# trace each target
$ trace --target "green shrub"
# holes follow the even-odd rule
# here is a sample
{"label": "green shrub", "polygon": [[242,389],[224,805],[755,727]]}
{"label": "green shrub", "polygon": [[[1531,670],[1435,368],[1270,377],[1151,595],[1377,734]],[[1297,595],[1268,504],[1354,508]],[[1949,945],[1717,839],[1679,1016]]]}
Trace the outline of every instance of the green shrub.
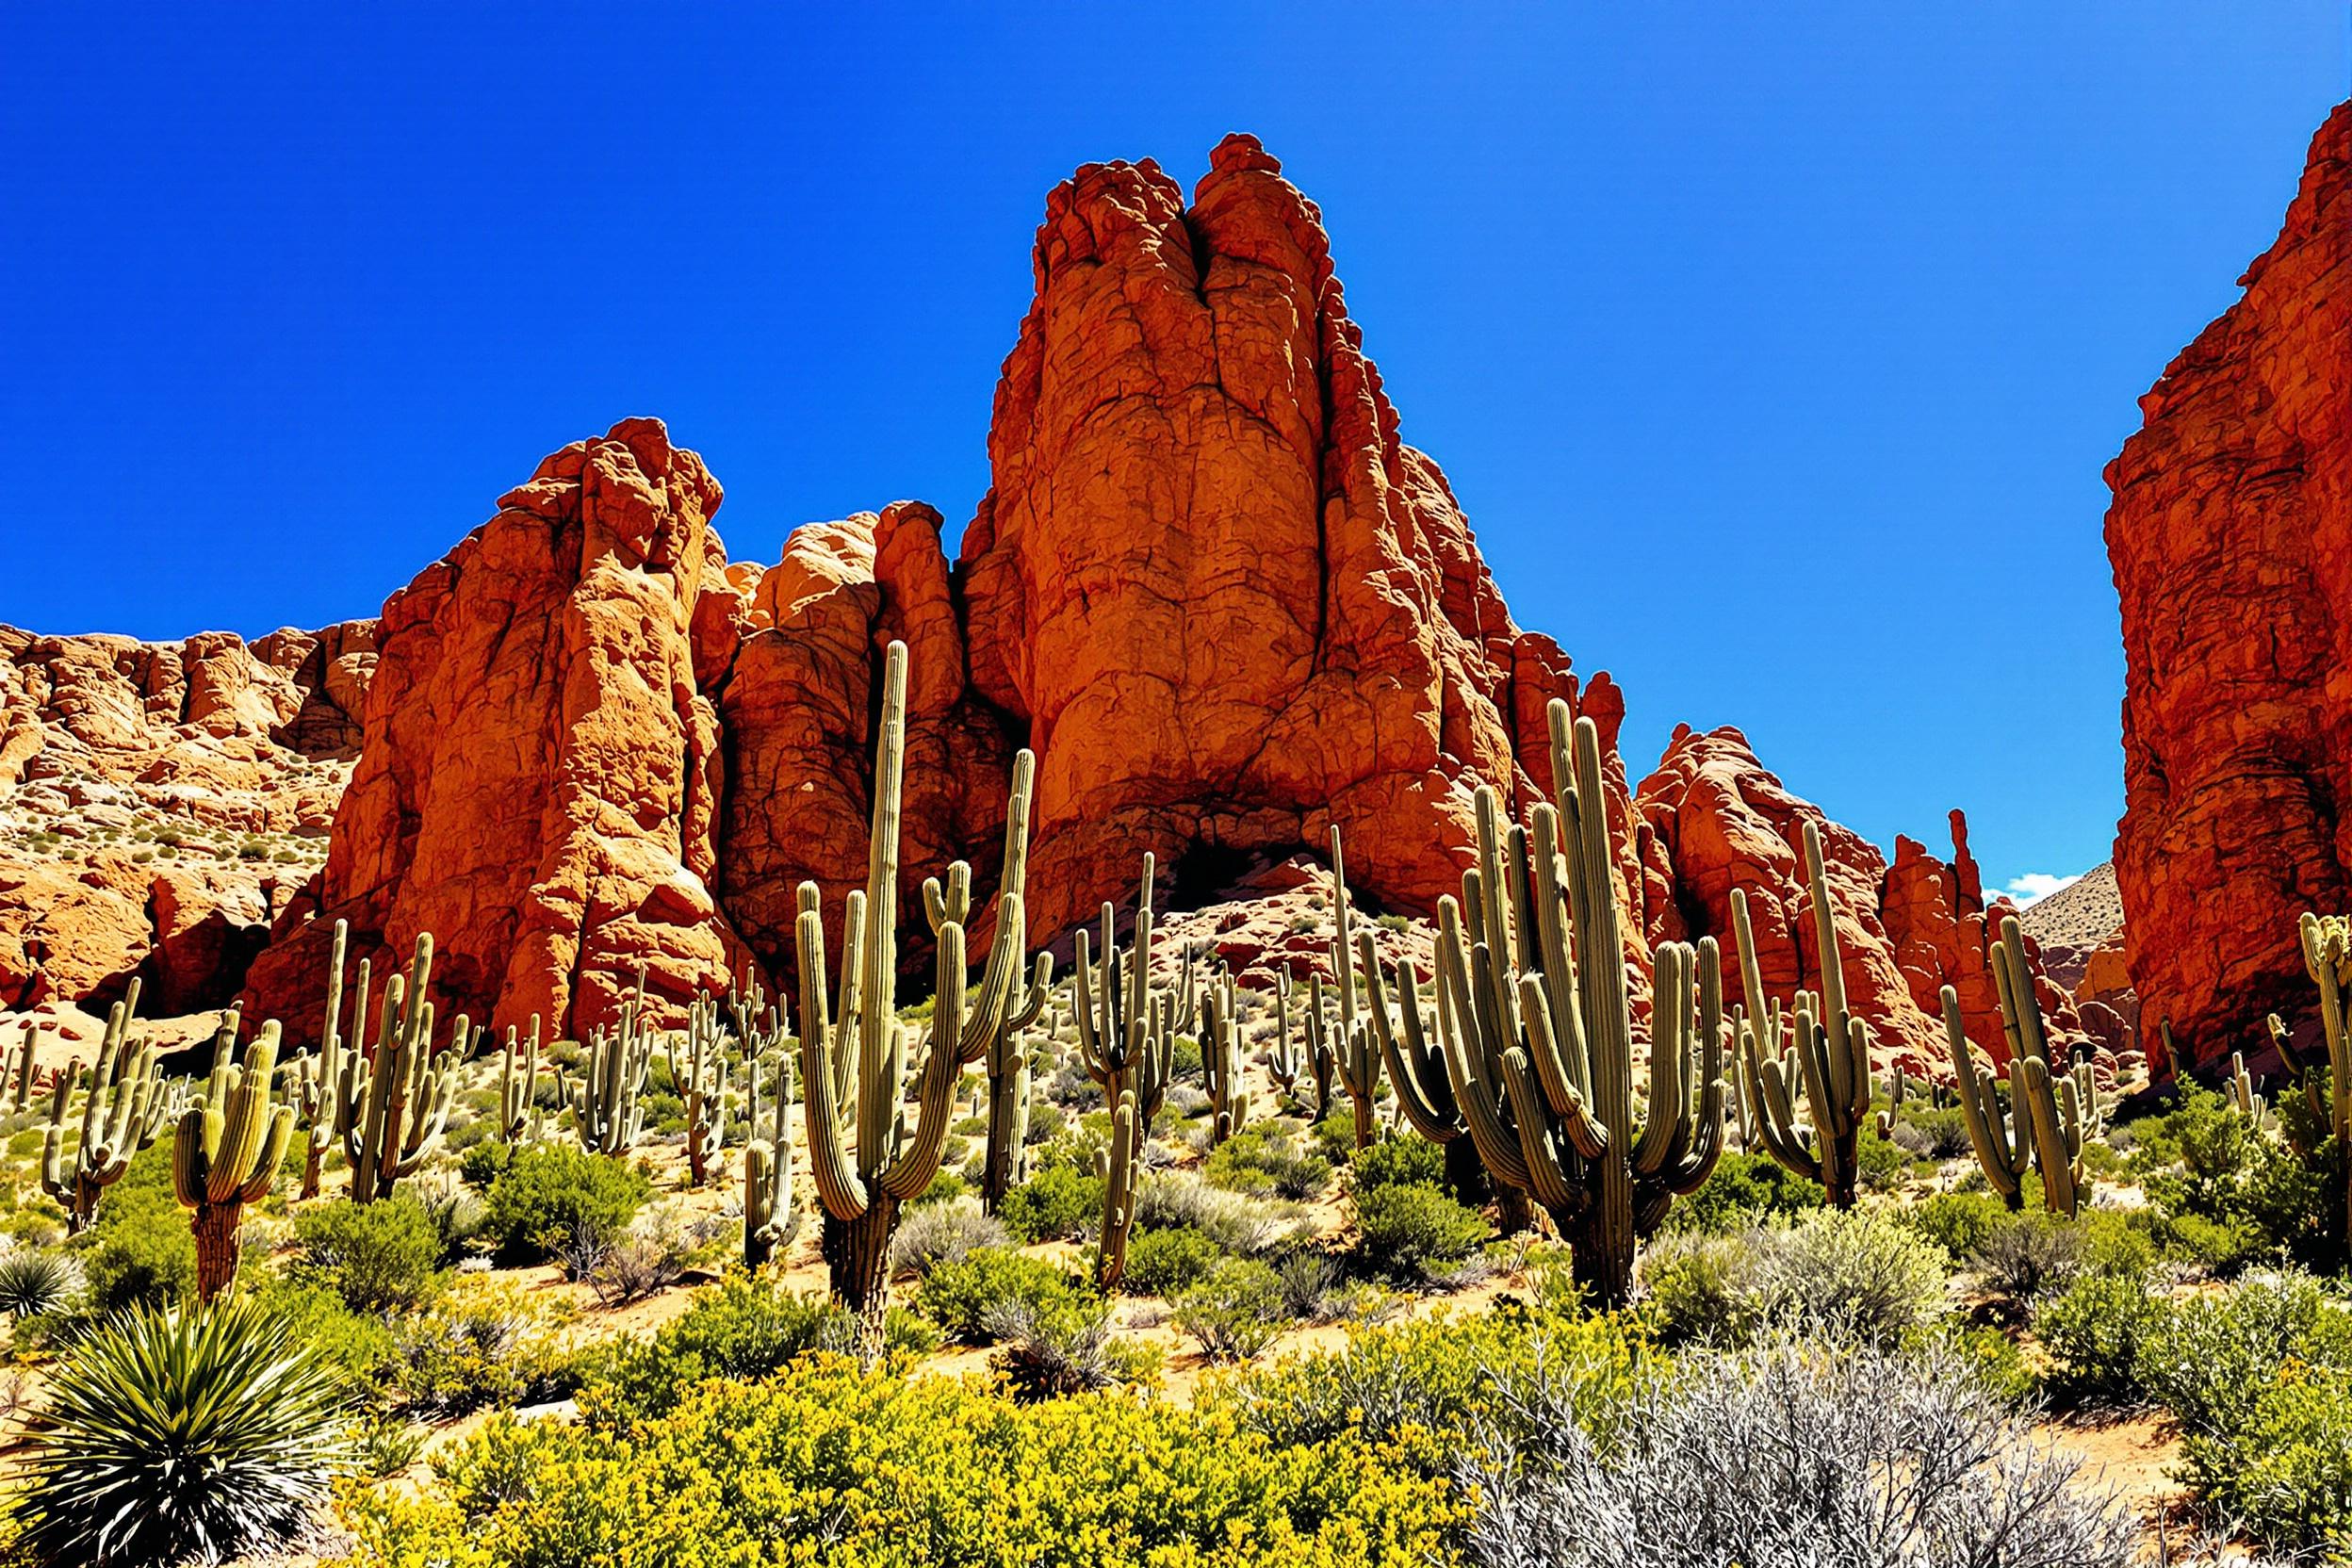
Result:
{"label": "green shrub", "polygon": [[563,1307],[511,1282],[477,1277],[460,1279],[422,1314],[395,1323],[393,1381],[400,1396],[417,1413],[434,1415],[456,1415],[487,1406],[513,1406],[561,1398],[577,1384],[578,1358],[566,1344],[563,1330],[568,1315]]}
{"label": "green shrub", "polygon": [[[708,1379],[755,1381],[768,1377],[807,1352],[823,1349],[847,1351],[856,1346],[854,1315],[821,1294],[801,1295],[739,1271],[694,1295],[686,1313],[647,1338],[620,1340],[595,1352],[582,1370],[581,1408],[590,1420],[615,1427],[667,1414]],[[893,1351],[936,1348],[939,1336],[894,1308],[886,1322],[886,1342]]]}
{"label": "green shrub", "polygon": [[1897,1210],[1900,1220],[1937,1246],[1952,1259],[1968,1259],[1997,1231],[2012,1220],[2012,1212],[1987,1192],[1939,1192]]}
{"label": "green shrub", "polygon": [[137,1309],[114,1318],[82,1341],[56,1369],[43,1401],[27,1487],[17,1503],[16,1518],[34,1560],[51,1563],[172,1563],[268,1553],[302,1532],[326,1496],[330,1474],[347,1451],[346,1386],[335,1366],[294,1342],[287,1328],[252,1299],[233,1299],[212,1308]]}
{"label": "green shrub", "polygon": [[1899,1187],[1909,1170],[1912,1157],[1901,1147],[1878,1135],[1874,1127],[1865,1129],[1856,1146],[1856,1164],[1859,1182],[1864,1188],[1876,1192],[1887,1192]]}
{"label": "green shrub", "polygon": [[513,1161],[515,1147],[503,1141],[484,1141],[469,1145],[460,1152],[457,1167],[461,1179],[468,1185],[486,1190]]}
{"label": "green shrub", "polygon": [[1821,1186],[1795,1175],[1766,1155],[1725,1152],[1700,1188],[1673,1203],[1663,1223],[1668,1230],[1721,1233],[1744,1229],[1770,1218],[1793,1217],[1822,1206]]}
{"label": "green shrub", "polygon": [[1411,1184],[1441,1189],[1445,1184],[1445,1154],[1441,1146],[1414,1133],[1381,1140],[1355,1152],[1348,1168],[1348,1184],[1350,1193],[1364,1194],[1390,1185]]}
{"label": "green shrub", "polygon": [[1006,1249],[977,1248],[957,1261],[939,1263],[923,1279],[916,1295],[916,1309],[954,1339],[966,1344],[992,1344],[994,1337],[988,1320],[991,1313],[1012,1302],[1038,1309],[1073,1308],[1090,1296],[1082,1281],[1053,1265]]}
{"label": "green shrub", "polygon": [[1638,1266],[1643,1307],[1660,1340],[1669,1346],[1693,1342],[1744,1343],[1759,1326],[1762,1305],[1754,1282],[1753,1242],[1747,1234],[1727,1235],[1702,1232],[1668,1232],[1642,1252]]}
{"label": "green shrub", "polygon": [[287,1324],[294,1339],[342,1369],[352,1387],[369,1391],[386,1384],[395,1352],[393,1330],[381,1315],[355,1314],[334,1290],[320,1285],[300,1283],[282,1274],[260,1273],[243,1291],[256,1298],[272,1319]]}
{"label": "green shrub", "polygon": [[2174,1413],[2185,1432],[2226,1437],[2242,1425],[2251,1405],[2277,1371],[2291,1361],[2309,1365],[2352,1367],[2352,1309],[2310,1276],[2290,1273],[2249,1278],[2224,1293],[2196,1297],[2174,1305],[2145,1338],[2137,1363],[2141,1386]]}
{"label": "green shrub", "polygon": [[[2139,1145],[2132,1160],[2157,1215],[2156,1238],[2168,1255],[2197,1263],[2226,1276],[2259,1264],[2287,1261],[2316,1267],[2334,1262],[2339,1242],[2329,1228],[2326,1160],[2308,1160],[2285,1140],[2263,1134],[2227,1098],[2190,1082],[2181,1084],[2180,1108],[2135,1124]],[[2284,1097],[2277,1111],[2307,1143],[2316,1130],[2305,1124],[2309,1111],[2295,1097]]]}
{"label": "green shrub", "polygon": [[2276,1369],[2257,1389],[2231,1428],[2224,1434],[2192,1433],[2183,1444],[2184,1471],[2200,1498],[2266,1546],[2284,1553],[2352,1548],[2352,1367],[2293,1364]]}
{"label": "green shrub", "polygon": [[91,1311],[103,1314],[132,1307],[167,1307],[194,1299],[196,1266],[194,1240],[187,1216],[174,1200],[146,1198],[119,1206],[104,1224],[95,1224],[77,1240]]}
{"label": "green shrub", "polygon": [[926,1206],[904,1216],[891,1241],[890,1259],[892,1274],[923,1277],[939,1263],[957,1261],[978,1247],[1004,1247],[1009,1239],[1005,1227],[992,1217],[984,1214],[976,1203],[957,1203]]}
{"label": "green shrub", "polygon": [[1433,1188],[1415,1184],[1391,1184],[1354,1194],[1351,1203],[1359,1232],[1357,1257],[1368,1269],[1400,1281],[1424,1282],[1448,1271],[1467,1259],[1491,1233],[1485,1217]]}
{"label": "green shrub", "polygon": [[1092,1300],[1077,1306],[1046,1310],[1017,1302],[995,1309],[989,1315],[989,1330],[1004,1347],[989,1361],[1017,1399],[1024,1402],[1102,1391],[1123,1385],[1149,1383],[1155,1379],[1163,1360],[1157,1346],[1112,1337],[1108,1304]]}
{"label": "green shrub", "polygon": [[804,1358],[761,1385],[705,1384],[662,1419],[625,1429],[500,1419],[435,1460],[441,1478],[419,1497],[388,1488],[356,1496],[349,1509],[363,1561],[389,1568],[567,1568],[580,1563],[773,1562],[802,1556],[840,1568],[928,1568],[995,1563],[1064,1568],[1117,1563],[1246,1568],[1408,1568],[1446,1558],[1469,1509],[1450,1481],[1423,1478],[1360,1441],[1286,1447],[1242,1425],[1228,1409],[1183,1409],[1168,1402],[1097,1394],[1021,1406],[976,1380],[863,1373],[842,1357]]}
{"label": "green shrub", "polygon": [[1654,1245],[1641,1270],[1645,1294],[1662,1339],[1742,1343],[1766,1325],[1783,1325],[1812,1332],[1827,1331],[1881,1343],[1896,1341],[1926,1322],[1943,1301],[1946,1262],[1940,1249],[1887,1217],[1869,1211],[1822,1209],[1784,1226],[1756,1226],[1733,1235],[1669,1235]]}
{"label": "green shrub", "polygon": [[1978,1242],[1967,1259],[1984,1286],[1996,1296],[2024,1307],[2050,1291],[2063,1290],[2081,1272],[2084,1240],[2079,1226],[2041,1210],[2011,1215]]}
{"label": "green shrub", "polygon": [[2138,1368],[2143,1344],[2168,1315],[2166,1303],[2151,1295],[2145,1278],[2093,1274],[2080,1279],[2063,1294],[2042,1306],[2034,1329],[2051,1361],[2044,1384],[2054,1396],[2069,1402],[2132,1402],[2138,1396]]}
{"label": "green shrub", "polygon": [[295,1217],[295,1235],[302,1251],[288,1270],[295,1279],[333,1290],[354,1312],[403,1312],[419,1307],[441,1288],[442,1238],[431,1214],[419,1203],[399,1196],[365,1204],[337,1200],[306,1208]]}
{"label": "green shrub", "polygon": [[1288,1323],[1282,1279],[1271,1266],[1254,1259],[1225,1259],[1175,1298],[1173,1318],[1176,1328],[1194,1338],[1212,1361],[1245,1361],[1252,1359],[1282,1333]]}
{"label": "green shrub", "polygon": [[1122,1288],[1131,1294],[1169,1298],[1205,1276],[1224,1255],[1210,1238],[1190,1228],[1141,1231],[1130,1239]]}
{"label": "green shrub", "polygon": [[1081,1239],[1099,1225],[1105,1198],[1103,1179],[1084,1173],[1070,1164],[1054,1164],[1037,1170],[1027,1182],[1007,1191],[1000,1206],[998,1217],[1012,1233],[1029,1243]]}
{"label": "green shrub", "polygon": [[1317,1151],[1335,1165],[1348,1163],[1364,1152],[1355,1148],[1353,1116],[1343,1096],[1336,1096],[1335,1109],[1309,1128],[1309,1135]]}
{"label": "green shrub", "polygon": [[539,1145],[518,1152],[491,1184],[484,1201],[483,1228],[497,1242],[500,1258],[512,1262],[539,1262],[568,1243],[617,1238],[650,1196],[650,1182],[642,1170],[626,1162],[556,1145]]}
{"label": "green shrub", "polygon": [[1248,1127],[1212,1150],[1202,1167],[1203,1177],[1216,1185],[1241,1192],[1270,1192],[1286,1199],[1302,1200],[1320,1194],[1330,1178],[1332,1167],[1330,1160],[1288,1135],[1261,1127]]}

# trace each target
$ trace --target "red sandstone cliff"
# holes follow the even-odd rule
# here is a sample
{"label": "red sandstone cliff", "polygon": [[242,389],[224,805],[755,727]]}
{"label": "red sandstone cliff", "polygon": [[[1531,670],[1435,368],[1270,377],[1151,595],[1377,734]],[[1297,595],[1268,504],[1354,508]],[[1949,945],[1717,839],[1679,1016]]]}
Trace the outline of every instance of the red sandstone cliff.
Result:
{"label": "red sandstone cliff", "polygon": [[2175,360],[2141,402],[2146,422],[2106,471],[2114,497],[2104,530],[2121,606],[2128,678],[2123,711],[2127,798],[2114,856],[2146,1044],[2169,1019],[2176,1044],[2199,1064],[2260,1042],[2266,1012],[2305,1013],[2311,1005],[2295,939],[2297,912],[2352,906],[2352,103],[2338,107],[2311,142],[2308,167],[2277,242],[2243,275],[2244,296]]}

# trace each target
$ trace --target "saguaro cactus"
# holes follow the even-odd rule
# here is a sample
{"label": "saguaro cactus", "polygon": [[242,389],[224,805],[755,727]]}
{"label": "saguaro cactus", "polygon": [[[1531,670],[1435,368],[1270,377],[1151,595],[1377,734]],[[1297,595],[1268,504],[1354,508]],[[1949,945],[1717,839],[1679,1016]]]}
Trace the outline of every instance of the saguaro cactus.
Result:
{"label": "saguaro cactus", "polygon": [[825,1216],[821,1243],[836,1297],[859,1315],[861,1352],[869,1361],[880,1353],[889,1282],[888,1254],[900,1206],[926,1189],[939,1171],[959,1077],[999,1028],[1023,965],[1020,893],[1000,892],[996,936],[976,998],[967,1006],[965,940],[960,924],[945,922],[939,933],[933,1014],[916,1088],[917,1111],[910,1124],[904,1108],[909,1064],[906,1028],[896,1011],[896,927],[907,672],[906,645],[893,640],[886,653],[880,728],[877,736],[867,887],[845,898],[839,1011],[828,999],[821,890],[812,881],[801,884],[795,934],[800,983],[801,1052],[811,1172]]}
{"label": "saguaro cactus", "polygon": [[1239,1045],[1239,995],[1230,974],[1212,979],[1202,991],[1200,1004],[1200,1024],[1204,1083],[1211,1107],[1210,1146],[1214,1148],[1240,1131],[1247,1121],[1250,1102],[1244,1076],[1244,1056]]}
{"label": "saguaro cactus", "polygon": [[2099,1132],[2101,1115],[2088,1063],[2067,1072],[2052,1061],[2018,919],[2013,914],[2003,918],[1992,956],[2000,1007],[2013,1065],[2013,1114],[2029,1116],[2036,1166],[2041,1174],[2046,1206],[2053,1213],[2074,1217],[2086,1178],[2082,1149]]}
{"label": "saguaro cactus", "polygon": [[684,1105],[690,1189],[703,1185],[725,1142],[727,1111],[731,1099],[731,1071],[727,1061],[719,999],[706,995],[690,1004],[683,1058],[678,1052],[679,1039],[672,1036],[664,1045],[669,1070]]}
{"label": "saguaro cactus", "polygon": [[543,1115],[537,1107],[536,1098],[542,1051],[540,1016],[532,1013],[528,1037],[519,1037],[514,1025],[509,1025],[505,1034],[501,1063],[498,1134],[502,1141],[512,1145],[521,1141],[537,1141],[543,1129]]}
{"label": "saguaro cactus", "polygon": [[574,1083],[558,1068],[559,1090],[574,1113],[577,1133],[586,1152],[618,1157],[631,1151],[643,1127],[642,1092],[649,1073],[655,1035],[645,1023],[643,1003],[645,972],[641,967],[613,1025],[592,1030],[582,1077]]}
{"label": "saguaro cactus", "polygon": [[1723,1052],[1720,962],[1710,938],[1694,950],[1669,942],[1657,950],[1647,1121],[1637,1125],[1633,1090],[1632,1034],[1596,727],[1555,700],[1549,710],[1557,802],[1537,805],[1527,827],[1501,828],[1499,797],[1488,787],[1477,793],[1478,866],[1464,874],[1462,900],[1441,899],[1437,945],[1439,1029],[1451,1093],[1490,1176],[1540,1203],[1572,1247],[1571,1275],[1598,1305],[1613,1308],[1629,1298],[1637,1240],[1656,1230],[1675,1197],[1696,1188],[1712,1169],[1721,1151]]}
{"label": "saguaro cactus", "polygon": [[2347,993],[2352,991],[2352,920],[2340,916],[2323,918],[2307,910],[2298,921],[2298,939],[2308,970],[2319,992],[2325,1059],[2295,1046],[2286,1031],[2274,1023],[2273,1032],[2283,1058],[2302,1086],[2316,1137],[2306,1141],[2305,1158],[2324,1168],[2332,1160],[2330,1177],[2343,1200],[2329,1225],[2338,1252],[2352,1252],[2352,1013],[2347,1012]]}
{"label": "saguaro cactus", "polygon": [[[1803,830],[1803,845],[1821,969],[1821,990],[1799,989],[1785,1020],[1793,1037],[1782,1051],[1783,1013],[1764,990],[1745,892],[1734,888],[1730,899],[1746,1003],[1739,1067],[1748,1122],[1768,1152],[1788,1169],[1821,1184],[1830,1203],[1844,1209],[1855,1202],[1858,1138],[1870,1110],[1870,1072],[1867,1026],[1848,1011],[1840,951],[1828,892],[1818,823],[1807,820]],[[1804,1096],[1804,1114],[1796,1106],[1799,1092]]]}
{"label": "saguaro cactus", "polygon": [[1150,985],[1155,858],[1146,853],[1131,949],[1119,950],[1114,937],[1114,906],[1106,901],[1101,908],[1102,968],[1098,973],[1084,927],[1077,934],[1071,993],[1082,1062],[1089,1077],[1102,1087],[1113,1115],[1112,1141],[1105,1163],[1105,1211],[1097,1266],[1097,1283],[1106,1291],[1122,1280],[1127,1244],[1133,1224],[1143,1155],[1172,1070],[1174,1037],[1172,1020],[1176,1000]]}
{"label": "saguaro cactus", "polygon": [[1422,1135],[1442,1147],[1447,1185],[1459,1201],[1481,1205],[1491,1192],[1497,1203],[1497,1228],[1509,1235],[1527,1230],[1530,1218],[1529,1200],[1526,1190],[1491,1182],[1450,1085],[1444,1050],[1434,1023],[1424,1010],[1418,979],[1409,961],[1396,971],[1396,1003],[1393,1014],[1385,976],[1371,932],[1358,932],[1360,954],[1368,984],[1367,1013],[1405,1119]]}
{"label": "saguaro cactus", "polygon": [[189,1209],[197,1253],[199,1298],[209,1301],[235,1278],[238,1261],[238,1238],[244,1206],[268,1195],[291,1137],[297,1115],[293,1106],[272,1101],[280,1032],[278,1022],[269,1020],[247,1047],[241,1067],[232,1059],[234,1027],[221,1034],[202,1102],[186,1109],[179,1120],[173,1151],[174,1185],[180,1204]]}
{"label": "saguaro cactus", "polygon": [[2022,1183],[2033,1163],[2032,1112],[2029,1107],[2022,1061],[2013,1055],[2011,1066],[2011,1110],[2003,1112],[1994,1073],[1978,1062],[1968,1036],[1956,992],[1949,984],[1940,988],[1939,999],[1963,1118],[1980,1166],[1994,1190],[2012,1212],[2022,1208]]}
{"label": "saguaro cactus", "polygon": [[1291,1015],[1294,982],[1289,970],[1277,971],[1274,991],[1276,1022],[1273,1037],[1263,1055],[1270,1080],[1281,1096],[1295,1096],[1298,1080],[1306,1064],[1306,1055],[1294,1033]]}
{"label": "saguaro cactus", "polygon": [[[348,1054],[340,1032],[349,924],[340,919],[334,926],[323,1019],[318,1050],[295,1064],[291,1096],[298,1117],[307,1130],[303,1169],[298,1195],[302,1200],[316,1198],[320,1190],[325,1160],[331,1147],[344,1136],[345,1118],[343,1104]],[[352,1013],[354,1041],[350,1050],[363,1054],[370,972],[368,961],[362,959],[358,973],[357,994]]]}
{"label": "saguaro cactus", "polygon": [[28,1018],[23,1022],[15,1070],[11,1104],[13,1110],[21,1112],[26,1109],[33,1091],[36,1073],[35,1058],[38,1025]]}
{"label": "saguaro cactus", "polygon": [[[373,1059],[355,1048],[346,1052],[337,1121],[352,1168],[351,1199],[362,1203],[392,1196],[396,1184],[420,1168],[439,1141],[457,1086],[451,1052],[436,1061],[432,1047],[433,1010],[428,995],[433,956],[432,934],[419,933],[408,974],[394,974],[385,985]],[[470,1022],[461,1014],[456,1034],[462,1040],[470,1037]]]}
{"label": "saguaro cactus", "polygon": [[[792,1201],[792,1160],[789,1119],[792,1097],[792,1056],[782,1047],[788,1029],[781,997],[771,1006],[758,982],[747,975],[728,995],[728,1008],[746,1068],[747,1137],[744,1159],[744,1261],[751,1269],[763,1266],[798,1227]],[[776,1086],[769,1125],[762,1131],[760,1078],[770,1055],[775,1056]]]}
{"label": "saguaro cactus", "polygon": [[1330,883],[1334,923],[1330,956],[1338,1004],[1338,1025],[1326,1042],[1340,1081],[1349,1096],[1353,1111],[1355,1148],[1368,1147],[1376,1135],[1376,1104],[1381,1071],[1380,1055],[1372,1039],[1366,1021],[1358,1015],[1358,988],[1350,903],[1345,876],[1340,827],[1334,824],[1331,830]]}
{"label": "saguaro cactus", "polygon": [[[982,1183],[984,1210],[995,1214],[1006,1192],[1021,1180],[1031,1099],[1031,1054],[1021,1037],[1037,1022],[1053,988],[1052,955],[1037,955],[1034,974],[1024,981],[1021,970],[1026,949],[1025,875],[1035,765],[1034,754],[1025,748],[1016,755],[1008,801],[1001,872],[999,910],[988,972],[1006,974],[1011,988],[1001,1009],[974,1009],[967,1027],[993,1024],[985,1037],[958,1048],[971,1059],[972,1049],[985,1069],[988,1121]],[[970,866],[959,859],[949,866],[947,879],[926,878],[923,887],[926,918],[935,937],[950,924],[968,931],[972,911]]]}
{"label": "saguaro cactus", "polygon": [[59,1075],[55,1086],[50,1120],[44,1138],[41,1176],[42,1190],[65,1207],[69,1235],[88,1228],[104,1189],[121,1178],[134,1154],[154,1143],[168,1121],[169,1102],[155,1068],[155,1051],[151,1041],[132,1042],[126,1037],[140,988],[134,977],[123,999],[112,1004],[84,1102],[79,1139],[69,1162],[64,1150],[69,1101],[77,1074],[70,1068]]}
{"label": "saguaro cactus", "polygon": [[2247,1070],[2242,1053],[2232,1051],[2229,1075],[2223,1086],[2232,1104],[2249,1120],[2258,1132],[2267,1130],[2271,1123],[2270,1108],[2267,1100],[2257,1090],[2254,1079]]}

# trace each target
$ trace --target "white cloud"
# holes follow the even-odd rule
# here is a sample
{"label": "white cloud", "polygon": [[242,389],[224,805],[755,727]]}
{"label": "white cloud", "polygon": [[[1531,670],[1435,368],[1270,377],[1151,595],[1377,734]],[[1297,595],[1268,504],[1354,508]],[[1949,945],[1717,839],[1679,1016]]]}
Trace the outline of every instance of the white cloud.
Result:
{"label": "white cloud", "polygon": [[2006,890],[2019,908],[2028,907],[2082,880],[2080,874],[2061,875],[2044,873],[2028,873],[2013,878],[2008,882]]}

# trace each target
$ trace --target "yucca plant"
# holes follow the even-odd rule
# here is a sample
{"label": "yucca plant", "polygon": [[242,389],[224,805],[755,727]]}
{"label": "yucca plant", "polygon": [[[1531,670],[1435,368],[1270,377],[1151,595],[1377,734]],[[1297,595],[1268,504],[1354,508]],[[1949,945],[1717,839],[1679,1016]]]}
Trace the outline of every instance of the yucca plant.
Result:
{"label": "yucca plant", "polygon": [[78,1290],[82,1280],[73,1261],[63,1252],[48,1250],[25,1249],[0,1255],[0,1312],[15,1318],[44,1315],[59,1311]]}
{"label": "yucca plant", "polygon": [[107,1568],[217,1561],[281,1545],[302,1533],[327,1494],[331,1470],[349,1453],[348,1393],[341,1371],[294,1338],[290,1326],[252,1298],[236,1298],[208,1308],[135,1309],[106,1321],[59,1366],[33,1423],[36,1446],[17,1509],[24,1542],[37,1563]]}

